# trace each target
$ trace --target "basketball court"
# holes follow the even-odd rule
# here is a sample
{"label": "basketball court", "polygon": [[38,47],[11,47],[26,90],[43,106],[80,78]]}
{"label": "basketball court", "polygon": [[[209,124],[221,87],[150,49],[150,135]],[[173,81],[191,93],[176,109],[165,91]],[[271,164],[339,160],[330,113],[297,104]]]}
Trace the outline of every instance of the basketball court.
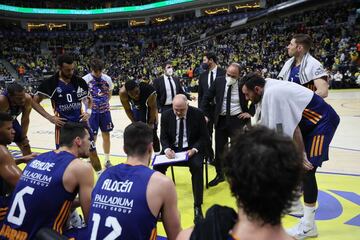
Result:
{"label": "basketball court", "polygon": [[[330,161],[326,162],[318,171],[317,177],[319,188],[318,212],[316,216],[319,235],[318,239],[325,240],[360,240],[360,90],[331,90],[326,101],[333,106],[341,118],[340,124],[330,147]],[[182,228],[193,226],[193,201],[191,185],[191,177],[188,168],[176,167],[175,171],[176,187],[178,195],[178,203],[181,215]],[[49,122],[33,110],[31,114],[29,131],[28,136],[34,152],[43,152],[54,149],[54,125]],[[125,155],[123,149],[123,130],[130,122],[121,106],[119,96],[113,96],[111,100],[113,122],[115,127],[111,135],[111,160],[113,164],[125,161]],[[227,183],[222,183],[214,187],[204,190],[204,198],[203,213],[213,204],[227,205],[236,209],[235,199],[231,195]],[[296,217],[286,216],[283,221],[286,228],[294,225],[297,221]],[[102,142],[101,135],[99,135],[97,145],[98,152],[102,159]],[[42,104],[48,112],[52,112],[50,101],[46,100]],[[215,175],[215,169],[209,165],[209,177],[210,181]],[[165,236],[165,232],[160,222],[158,228],[158,236]],[[11,146],[14,155],[19,154],[18,148]],[[191,102],[191,105],[197,106],[197,102]]]}

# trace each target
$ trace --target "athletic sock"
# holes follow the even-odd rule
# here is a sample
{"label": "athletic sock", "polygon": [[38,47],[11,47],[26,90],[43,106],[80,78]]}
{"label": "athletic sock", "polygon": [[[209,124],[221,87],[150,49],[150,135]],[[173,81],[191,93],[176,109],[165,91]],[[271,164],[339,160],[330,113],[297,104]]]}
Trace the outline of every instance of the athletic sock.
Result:
{"label": "athletic sock", "polygon": [[304,208],[304,218],[303,216],[305,223],[312,224],[314,224],[315,220],[315,215],[316,209],[315,205],[314,207],[310,207],[305,205]]}
{"label": "athletic sock", "polygon": [[109,159],[110,154],[104,154],[105,158],[105,163],[106,163],[110,161],[110,157]]}

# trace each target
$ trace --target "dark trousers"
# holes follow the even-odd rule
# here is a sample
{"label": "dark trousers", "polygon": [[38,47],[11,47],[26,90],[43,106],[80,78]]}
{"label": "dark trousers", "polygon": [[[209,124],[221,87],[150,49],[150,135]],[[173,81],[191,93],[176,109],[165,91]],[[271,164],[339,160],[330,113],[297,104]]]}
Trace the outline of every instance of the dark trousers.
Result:
{"label": "dark trousers", "polygon": [[[195,153],[188,161],[175,163],[170,165],[171,164],[158,165],[154,166],[154,170],[158,171],[164,174],[166,174],[167,168],[172,165],[173,166],[188,166],[190,170],[192,183],[192,187],[194,200],[194,206],[200,206],[203,202],[203,157],[200,153]],[[189,150],[187,148],[182,150],[183,151]]]}
{"label": "dark trousers", "polygon": [[225,116],[219,116],[219,118],[217,124],[215,128],[215,166],[217,174],[218,175],[222,176],[223,175],[221,162],[222,162],[224,152],[227,148],[229,143],[229,137],[232,142],[234,138],[243,128],[250,120],[244,120],[240,119],[236,116],[232,116],[227,120]]}
{"label": "dark trousers", "polygon": [[160,143],[157,133],[157,123],[153,130],[153,148],[155,152],[160,152]]}
{"label": "dark trousers", "polygon": [[207,129],[209,134],[210,140],[206,145],[206,157],[208,157],[212,159],[214,158],[214,151],[212,147],[213,134],[214,124],[214,115],[215,105],[213,106],[211,106],[210,113],[211,114],[208,118],[209,121],[207,123]]}

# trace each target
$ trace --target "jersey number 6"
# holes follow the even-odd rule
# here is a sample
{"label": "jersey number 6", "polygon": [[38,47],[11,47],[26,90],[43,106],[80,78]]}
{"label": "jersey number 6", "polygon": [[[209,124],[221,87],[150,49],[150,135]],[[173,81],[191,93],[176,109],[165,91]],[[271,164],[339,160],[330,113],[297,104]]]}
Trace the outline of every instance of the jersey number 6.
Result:
{"label": "jersey number 6", "polygon": [[[14,201],[12,205],[7,218],[8,222],[21,226],[23,222],[26,212],[25,204],[23,199],[24,195],[28,194],[32,195],[34,191],[34,188],[28,186],[17,192],[17,193],[14,198]],[[19,209],[19,215],[17,216],[14,215],[16,209],[18,205]]]}

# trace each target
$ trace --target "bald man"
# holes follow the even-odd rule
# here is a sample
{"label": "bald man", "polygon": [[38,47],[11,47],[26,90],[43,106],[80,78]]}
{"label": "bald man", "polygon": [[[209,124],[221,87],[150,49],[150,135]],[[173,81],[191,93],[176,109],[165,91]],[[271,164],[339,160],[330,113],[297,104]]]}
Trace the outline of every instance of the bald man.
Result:
{"label": "bald man", "polygon": [[189,106],[186,95],[180,94],[174,97],[172,104],[172,108],[162,113],[161,120],[161,127],[160,140],[163,153],[170,159],[174,158],[176,152],[180,152],[187,151],[189,157],[188,161],[166,165],[159,165],[154,167],[154,169],[165,174],[167,169],[170,165],[183,166],[188,166],[192,176],[192,185],[194,201],[194,222],[200,221],[203,217],[201,206],[203,202],[203,162],[205,147],[210,140],[207,129],[204,115],[200,109]]}
{"label": "bald man", "polygon": [[225,76],[216,78],[214,82],[208,90],[202,100],[201,107],[208,119],[212,116],[211,103],[215,100],[216,104],[214,114],[215,138],[215,158],[216,176],[213,180],[209,182],[209,186],[211,187],[215,186],[224,181],[225,181],[222,169],[222,158],[225,148],[236,135],[236,133],[242,130],[244,126],[250,124],[250,118],[256,112],[253,104],[249,105],[249,101],[245,99],[245,97],[241,90],[239,80],[243,73],[240,65],[236,63],[233,63],[228,66]]}

